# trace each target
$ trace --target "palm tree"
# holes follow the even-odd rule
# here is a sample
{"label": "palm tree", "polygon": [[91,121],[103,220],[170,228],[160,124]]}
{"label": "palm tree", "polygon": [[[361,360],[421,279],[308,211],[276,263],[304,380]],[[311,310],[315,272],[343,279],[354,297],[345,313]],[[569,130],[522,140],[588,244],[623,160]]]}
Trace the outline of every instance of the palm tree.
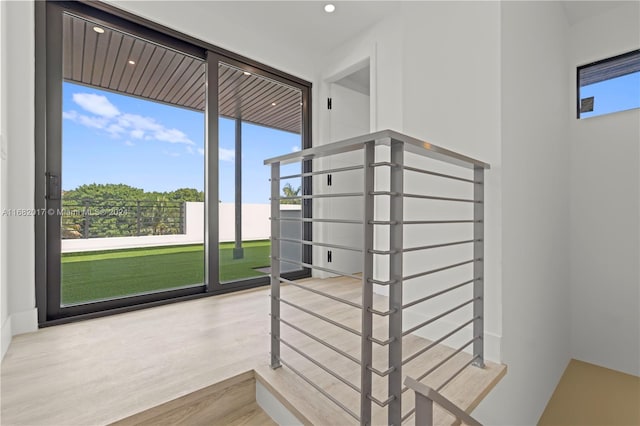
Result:
{"label": "palm tree", "polygon": [[[299,195],[301,191],[301,186],[294,190],[291,184],[287,183],[283,188],[282,190],[283,190],[284,197],[295,197]],[[284,199],[286,200],[281,200],[280,204],[301,204],[301,199]]]}

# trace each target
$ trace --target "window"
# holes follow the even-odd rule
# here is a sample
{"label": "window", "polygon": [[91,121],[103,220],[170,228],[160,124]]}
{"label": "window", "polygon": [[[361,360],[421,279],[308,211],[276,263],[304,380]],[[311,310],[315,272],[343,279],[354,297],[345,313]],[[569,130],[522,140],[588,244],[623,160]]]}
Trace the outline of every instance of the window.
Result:
{"label": "window", "polygon": [[634,51],[578,67],[577,72],[577,118],[585,118],[637,108],[640,108],[640,49]]}

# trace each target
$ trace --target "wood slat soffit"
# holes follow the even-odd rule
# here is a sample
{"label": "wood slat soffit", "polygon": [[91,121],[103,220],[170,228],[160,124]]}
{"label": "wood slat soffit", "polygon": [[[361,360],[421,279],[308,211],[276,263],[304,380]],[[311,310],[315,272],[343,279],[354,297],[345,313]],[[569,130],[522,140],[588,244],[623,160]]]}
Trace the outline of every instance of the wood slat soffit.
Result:
{"label": "wood slat soffit", "polygon": [[[205,108],[206,63],[201,59],[190,56],[120,31],[103,26],[66,13],[63,19],[63,77],[66,81],[202,112]],[[219,68],[219,115],[228,118],[240,118],[246,122],[289,132],[300,134],[302,127],[302,95],[299,89],[220,63]],[[100,28],[105,32],[97,32],[94,27]]]}

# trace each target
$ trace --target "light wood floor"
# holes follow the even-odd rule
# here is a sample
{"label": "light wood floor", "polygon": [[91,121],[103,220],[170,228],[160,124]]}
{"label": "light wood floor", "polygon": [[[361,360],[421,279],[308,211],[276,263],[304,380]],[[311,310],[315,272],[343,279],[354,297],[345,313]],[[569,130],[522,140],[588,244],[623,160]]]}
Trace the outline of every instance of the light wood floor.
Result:
{"label": "light wood floor", "polygon": [[[286,368],[271,370],[268,365],[269,337],[269,289],[261,289],[196,300],[44,329],[34,333],[15,337],[2,363],[1,387],[2,425],[78,425],[110,423],[254,369],[257,380],[287,400],[286,405],[306,424],[357,424],[354,420]],[[443,389],[443,394],[468,411],[472,410],[505,373],[505,366],[488,363],[485,369],[469,367]],[[283,286],[283,297],[358,329],[360,311],[291,286]],[[355,384],[359,384],[359,370],[355,364],[283,325],[282,337],[323,362]],[[283,307],[282,316],[357,357],[359,353],[358,338],[291,308]],[[358,394],[284,346],[282,356],[357,413]],[[355,301],[360,297],[359,281],[342,279],[306,280],[307,284]],[[403,372],[415,377],[452,351],[447,347],[439,346],[407,365]],[[450,374],[471,358],[462,352],[423,382],[436,387]],[[430,342],[409,335],[404,344],[405,353],[412,353]],[[378,378],[374,384],[374,395],[383,401],[387,386]],[[374,365],[383,370],[386,353],[378,349],[374,354]],[[376,424],[386,424],[385,410],[376,409],[373,416]],[[413,407],[413,396],[408,391],[402,403],[404,413]],[[375,336],[385,337],[385,326],[378,321]],[[438,424],[450,424],[453,419],[440,415]],[[376,296],[377,303],[385,303],[383,296]]]}
{"label": "light wood floor", "polygon": [[160,426],[169,425],[190,426],[197,425],[220,426],[273,426],[277,425],[256,402],[256,379],[254,371],[249,371],[173,400],[144,411],[114,423],[113,426]]}
{"label": "light wood floor", "polygon": [[630,375],[573,359],[570,362],[552,396],[538,424],[542,426],[568,425],[583,426],[633,426],[640,425],[640,377]]}

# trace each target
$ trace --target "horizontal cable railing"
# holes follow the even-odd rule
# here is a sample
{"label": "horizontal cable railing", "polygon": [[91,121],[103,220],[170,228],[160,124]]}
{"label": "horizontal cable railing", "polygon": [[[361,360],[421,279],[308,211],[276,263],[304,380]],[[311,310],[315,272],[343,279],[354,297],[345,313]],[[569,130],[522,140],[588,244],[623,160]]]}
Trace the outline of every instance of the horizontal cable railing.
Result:
{"label": "horizontal cable railing", "polygon": [[62,197],[62,207],[60,211],[63,239],[94,238],[184,234],[186,226],[185,202],[161,199],[155,200],[146,200],[115,198],[88,198]]}
{"label": "horizontal cable railing", "polygon": [[[402,396],[409,388],[417,390],[412,384],[438,376],[436,394],[472,365],[484,366],[483,333],[484,259],[484,171],[489,165],[468,157],[392,131],[382,131],[265,160],[271,168],[271,368],[286,367],[362,425],[373,424],[373,408],[385,410],[387,425],[399,425],[413,415],[425,414],[423,406],[403,411]],[[423,200],[453,207],[468,204],[474,212],[450,217],[420,217],[421,211],[412,210],[408,220],[404,203],[406,199]],[[426,175],[456,181],[473,195],[445,193],[431,183],[429,193],[405,192],[405,179],[421,179]],[[411,273],[405,272],[406,253],[419,253],[424,256],[446,247],[465,254],[453,260],[411,265]],[[473,177],[406,165],[407,152],[472,171]],[[342,277],[348,281],[328,281],[323,285],[281,277],[287,265],[305,268],[322,277]],[[309,160],[347,155],[360,155],[360,164],[311,170]],[[420,231],[420,224],[447,230],[449,225],[464,225],[468,237],[455,233],[439,241],[414,237],[431,232]],[[298,222],[303,226],[325,227],[319,239],[314,227],[313,239],[283,233],[281,222]],[[285,246],[328,253],[326,261],[288,255],[281,252]],[[279,194],[282,180],[305,178],[301,194]],[[303,215],[287,216],[279,204],[298,200],[303,204]],[[403,343],[412,336],[426,331],[434,338],[413,340],[411,353],[404,353]],[[327,183],[331,188],[312,190],[311,177],[328,174]],[[302,163],[302,173],[281,175],[281,164]],[[358,394],[358,405],[354,407],[349,396],[336,394],[333,384],[345,385],[345,391]],[[411,308],[420,315],[412,324],[404,324],[403,314]],[[403,371],[406,367],[418,372],[415,382],[404,382]],[[358,294],[338,289],[356,280],[360,283]],[[388,235],[388,247],[376,246],[378,232]],[[312,201],[322,207],[346,202],[350,207],[310,209]],[[373,352],[384,354],[385,366],[374,366]],[[405,286],[413,287],[411,300],[402,300]],[[374,375],[387,384],[382,389],[374,389]],[[332,390],[325,387],[318,378],[326,374]],[[375,173],[377,167],[388,167],[389,175]],[[385,288],[386,296],[375,295],[378,287]],[[409,233],[414,244],[405,244],[405,233]],[[332,263],[332,250],[337,250],[338,263]],[[347,332],[335,342],[335,332]],[[381,197],[386,204],[377,205],[375,200]],[[419,367],[429,358],[426,371]],[[439,334],[430,328],[439,323]],[[433,350],[447,344],[451,349]],[[433,282],[454,284],[433,286]],[[451,274],[467,277],[450,279]],[[388,270],[383,276],[374,271]],[[439,395],[431,401],[440,404]],[[473,354],[469,357],[462,353],[468,350]],[[471,339],[462,335],[471,331]]]}

